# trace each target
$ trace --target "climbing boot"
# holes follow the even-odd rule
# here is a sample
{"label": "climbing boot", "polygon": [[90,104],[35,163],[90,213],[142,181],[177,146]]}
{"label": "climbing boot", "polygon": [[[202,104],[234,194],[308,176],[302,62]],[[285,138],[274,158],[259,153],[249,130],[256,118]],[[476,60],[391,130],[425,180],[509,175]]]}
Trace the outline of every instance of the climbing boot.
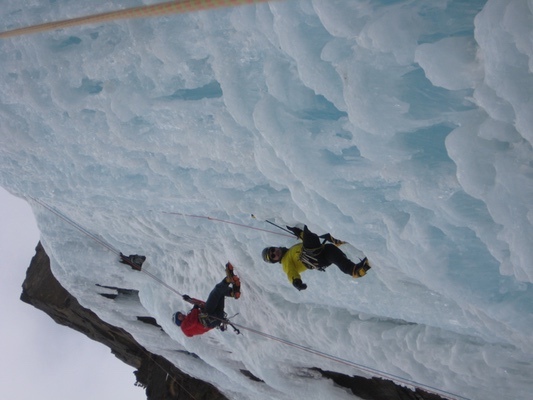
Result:
{"label": "climbing boot", "polygon": [[235,299],[239,299],[241,294],[240,288],[241,286],[239,277],[236,275],[234,275],[233,278],[232,286],[232,290],[231,294]]}
{"label": "climbing boot", "polygon": [[352,275],[355,278],[357,278],[365,276],[367,272],[371,267],[369,262],[367,258],[366,257],[353,267],[355,268],[354,269]]}

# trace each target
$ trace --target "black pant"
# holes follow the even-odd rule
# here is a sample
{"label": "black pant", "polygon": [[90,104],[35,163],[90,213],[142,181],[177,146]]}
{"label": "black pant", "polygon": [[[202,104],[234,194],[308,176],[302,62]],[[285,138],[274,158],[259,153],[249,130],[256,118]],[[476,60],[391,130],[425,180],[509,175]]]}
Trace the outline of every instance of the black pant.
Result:
{"label": "black pant", "polygon": [[214,287],[214,288],[210,293],[206,302],[204,310],[209,316],[214,318],[207,318],[207,325],[210,327],[215,327],[219,325],[225,317],[224,309],[225,305],[225,297],[231,295],[231,289],[228,282],[224,279]]}
{"label": "black pant", "polygon": [[343,273],[351,275],[353,274],[356,264],[349,260],[343,251],[336,246],[332,244],[325,244],[322,252],[318,255],[317,259],[320,265],[326,267],[334,263]]}
{"label": "black pant", "polygon": [[[356,264],[349,260],[343,251],[333,244],[328,243],[324,245],[321,251],[316,255],[317,263],[319,266],[324,268],[334,263],[343,273],[352,275],[355,269]],[[304,249],[317,249],[321,247],[321,242],[319,237],[308,229],[307,226],[304,226],[303,244]]]}

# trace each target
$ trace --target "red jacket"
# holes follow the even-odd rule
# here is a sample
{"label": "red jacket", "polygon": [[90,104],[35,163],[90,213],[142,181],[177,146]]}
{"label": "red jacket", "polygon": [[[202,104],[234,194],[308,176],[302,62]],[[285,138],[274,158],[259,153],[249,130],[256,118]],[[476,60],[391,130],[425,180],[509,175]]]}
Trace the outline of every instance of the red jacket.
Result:
{"label": "red jacket", "polygon": [[[191,337],[197,335],[201,335],[212,329],[204,326],[199,319],[199,315],[201,311],[199,307],[194,307],[187,315],[182,322],[180,326],[183,332],[186,336]],[[189,302],[198,306],[203,306],[206,304],[202,301],[197,299],[191,298]]]}

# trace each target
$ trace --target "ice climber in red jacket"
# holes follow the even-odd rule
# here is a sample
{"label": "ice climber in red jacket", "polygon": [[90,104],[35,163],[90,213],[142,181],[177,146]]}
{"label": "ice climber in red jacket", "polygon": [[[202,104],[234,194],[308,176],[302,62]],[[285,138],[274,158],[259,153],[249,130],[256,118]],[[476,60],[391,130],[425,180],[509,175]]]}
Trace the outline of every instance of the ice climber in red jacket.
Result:
{"label": "ice climber in red jacket", "polygon": [[173,320],[181,329],[186,336],[190,337],[203,334],[212,329],[218,327],[224,330],[227,322],[224,310],[225,302],[225,297],[232,297],[236,299],[240,298],[240,281],[238,276],[234,274],[232,264],[228,262],[226,265],[226,277],[212,289],[206,302],[193,298],[187,295],[183,295],[184,300],[194,305],[191,311],[187,314],[180,312],[176,312],[173,316]]}

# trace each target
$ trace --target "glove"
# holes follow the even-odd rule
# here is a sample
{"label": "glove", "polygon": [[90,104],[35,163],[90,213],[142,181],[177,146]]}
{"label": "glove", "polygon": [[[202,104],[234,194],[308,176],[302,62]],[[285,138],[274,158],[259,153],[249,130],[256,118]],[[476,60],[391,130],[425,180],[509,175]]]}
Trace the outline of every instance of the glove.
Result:
{"label": "glove", "polygon": [[346,243],[346,242],[336,239],[335,238],[331,236],[332,235],[328,233],[320,236],[319,237],[321,238],[332,243],[337,246],[339,246]]}
{"label": "glove", "polygon": [[303,237],[303,230],[297,227],[292,227],[286,226],[288,230],[290,230],[297,238],[302,239]]}
{"label": "glove", "polygon": [[300,291],[305,290],[307,287],[308,286],[304,283],[303,283],[301,279],[297,278],[295,279],[293,279],[293,286],[299,290]]}
{"label": "glove", "polygon": [[182,296],[183,300],[187,301],[188,303],[191,299],[191,298],[190,296],[185,294],[185,295]]}

